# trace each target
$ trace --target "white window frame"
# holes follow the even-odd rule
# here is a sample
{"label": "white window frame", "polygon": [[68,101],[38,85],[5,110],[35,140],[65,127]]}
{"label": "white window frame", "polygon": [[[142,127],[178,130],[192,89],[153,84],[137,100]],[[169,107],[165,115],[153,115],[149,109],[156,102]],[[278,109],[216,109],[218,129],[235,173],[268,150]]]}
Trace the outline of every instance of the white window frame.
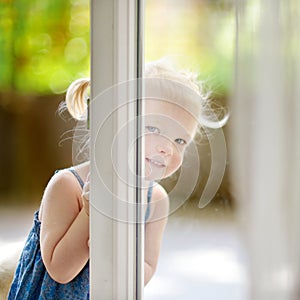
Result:
{"label": "white window frame", "polygon": [[[122,97],[113,97],[102,103],[100,97],[118,83],[134,79],[142,76],[143,54],[142,41],[143,0],[91,0],[91,106],[91,204],[90,227],[90,299],[142,299],[144,282],[144,228],[142,223],[119,222],[118,218],[124,218],[124,208],[118,199],[124,197],[134,205],[125,205],[125,219],[140,218],[142,206],[134,204],[143,201],[140,189],[121,184],[112,164],[112,160],[117,163],[119,171],[125,174],[125,182],[136,182],[137,178],[129,170],[136,170],[141,169],[140,158],[142,154],[141,145],[135,151],[128,167],[128,163],[130,143],[138,134],[141,126],[140,121],[135,121],[133,128],[129,127],[122,131],[122,140],[113,140],[124,124],[142,113],[142,104],[139,100],[120,110],[116,109],[120,106],[124,107],[124,99],[131,99],[142,89],[133,85],[126,86],[120,92],[117,88],[117,93],[122,92]],[[110,158],[110,149],[113,142],[122,143]],[[101,125],[107,117],[107,112],[116,112],[109,116],[109,125],[103,129]],[[101,142],[103,147],[96,147],[99,136],[99,127],[101,127]],[[102,173],[108,181],[99,180],[99,165]]]}

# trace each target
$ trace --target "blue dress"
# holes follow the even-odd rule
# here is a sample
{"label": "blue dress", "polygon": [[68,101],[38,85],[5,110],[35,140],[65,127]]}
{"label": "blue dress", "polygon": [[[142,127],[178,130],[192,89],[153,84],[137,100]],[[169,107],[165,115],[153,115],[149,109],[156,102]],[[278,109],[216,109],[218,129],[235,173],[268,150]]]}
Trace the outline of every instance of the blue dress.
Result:
{"label": "blue dress", "polygon": [[[78,275],[71,281],[69,283],[63,284],[57,282],[51,278],[46,269],[42,260],[40,245],[40,231],[41,223],[38,218],[38,211],[36,211],[34,215],[34,223],[27,239],[17,267],[11,287],[8,296],[7,300],[63,300],[67,299],[74,300],[84,300],[89,299],[89,260],[87,263]],[[146,221],[150,212],[150,204],[152,189],[152,184],[148,191],[147,200],[148,204],[146,212]],[[82,188],[84,183],[74,169],[68,169],[76,176]]]}

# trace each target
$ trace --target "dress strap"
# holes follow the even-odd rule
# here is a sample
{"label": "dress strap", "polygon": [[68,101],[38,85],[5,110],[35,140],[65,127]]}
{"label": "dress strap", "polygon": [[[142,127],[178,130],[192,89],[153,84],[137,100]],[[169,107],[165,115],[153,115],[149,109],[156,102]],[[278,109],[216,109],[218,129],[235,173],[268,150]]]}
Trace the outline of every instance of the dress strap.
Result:
{"label": "dress strap", "polygon": [[84,183],[81,177],[80,176],[74,168],[69,168],[68,170],[73,173],[73,174],[77,179],[81,187],[82,189],[84,185]]}
{"label": "dress strap", "polygon": [[[148,189],[147,196],[147,206],[145,216],[145,221],[147,221],[150,215],[150,204],[152,196],[153,189],[154,183],[155,182],[151,182]],[[76,172],[74,168],[69,168],[68,170],[73,173],[73,174],[77,179],[81,187],[83,188],[84,184],[83,180],[82,179],[78,173]]]}
{"label": "dress strap", "polygon": [[145,215],[145,223],[148,219],[150,214],[150,204],[152,196],[153,188],[153,181],[151,181],[151,182],[148,189],[147,196],[147,207]]}

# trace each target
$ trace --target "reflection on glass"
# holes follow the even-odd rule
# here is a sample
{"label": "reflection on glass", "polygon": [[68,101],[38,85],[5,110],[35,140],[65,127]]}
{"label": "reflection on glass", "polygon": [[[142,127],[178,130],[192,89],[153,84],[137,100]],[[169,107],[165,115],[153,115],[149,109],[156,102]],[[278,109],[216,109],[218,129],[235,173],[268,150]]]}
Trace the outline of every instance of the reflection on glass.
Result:
{"label": "reflection on glass", "polygon": [[[181,169],[170,178],[159,181],[169,193],[170,199],[170,207],[177,207],[171,211],[163,240],[161,254],[156,274],[145,290],[145,299],[242,299],[246,299],[247,285],[242,245],[236,227],[234,210],[235,202],[232,196],[229,182],[228,169],[223,175],[220,160],[216,172],[222,173],[223,180],[220,188],[214,191],[214,197],[205,202],[204,208],[199,209],[199,202],[205,190],[215,158],[213,151],[213,141],[218,139],[218,133],[216,129],[206,130],[206,126],[202,128],[195,138],[195,151],[191,148],[187,153]],[[228,99],[232,91],[234,66],[235,34],[235,6],[233,1],[198,1],[194,0],[160,1],[149,0],[146,6],[146,22],[145,51],[146,61],[164,57],[182,68],[196,72],[210,103],[210,110],[215,116],[215,120],[221,119],[227,116]],[[193,181],[195,175],[197,179],[192,192],[185,200],[184,188]],[[227,167],[226,156],[226,145],[222,148],[222,143],[217,144],[224,154]],[[227,126],[222,129],[222,136],[227,139]],[[183,188],[175,189],[182,180]]]}
{"label": "reflection on glass", "polygon": [[[297,180],[299,176],[299,160],[296,153],[299,153],[299,54],[299,2],[294,0],[281,1],[277,0],[221,1],[154,1],[149,1],[146,16],[146,59],[166,55],[178,63],[199,71],[201,79],[206,83],[217,108],[228,105],[227,101],[233,93],[233,81],[235,80],[235,94],[230,104],[231,118],[230,135],[228,128],[224,128],[229,158],[225,175],[221,187],[212,202],[204,210],[199,210],[196,205],[200,198],[209,172],[211,156],[209,146],[205,139],[199,137],[200,175],[198,185],[188,201],[178,210],[170,216],[163,243],[160,263],[156,276],[146,289],[146,299],[234,299],[238,300],[253,299],[269,299],[292,300],[299,299],[299,245],[299,190]],[[161,183],[170,191],[176,184],[177,176]],[[233,179],[230,185],[228,170]]]}

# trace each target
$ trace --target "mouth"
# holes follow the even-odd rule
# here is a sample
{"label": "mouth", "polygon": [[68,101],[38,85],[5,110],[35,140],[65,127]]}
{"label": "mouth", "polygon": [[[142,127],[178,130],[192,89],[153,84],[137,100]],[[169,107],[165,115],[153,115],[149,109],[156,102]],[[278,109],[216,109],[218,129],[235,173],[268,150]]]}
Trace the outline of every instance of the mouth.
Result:
{"label": "mouth", "polygon": [[152,158],[146,157],[145,160],[149,163],[157,167],[162,168],[166,167],[166,166],[163,162],[156,160]]}

